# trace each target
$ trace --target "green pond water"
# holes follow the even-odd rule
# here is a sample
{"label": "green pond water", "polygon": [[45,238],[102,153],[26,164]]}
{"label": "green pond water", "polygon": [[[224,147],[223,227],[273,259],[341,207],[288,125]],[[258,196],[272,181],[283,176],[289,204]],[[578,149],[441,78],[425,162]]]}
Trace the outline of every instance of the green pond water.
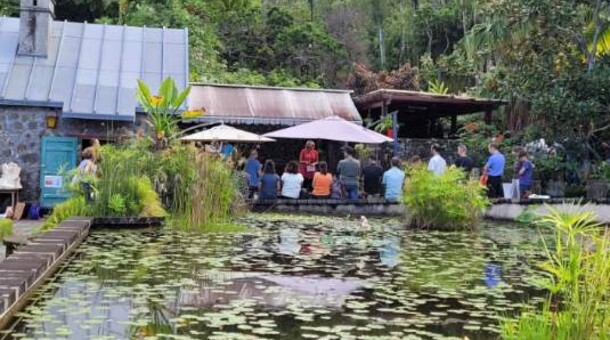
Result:
{"label": "green pond water", "polygon": [[500,319],[519,311],[524,302],[542,299],[544,292],[535,288],[535,283],[541,276],[535,265],[541,258],[540,236],[538,230],[511,225],[485,225],[477,232],[454,233],[404,230],[396,220],[370,220],[370,229],[363,228],[359,220],[267,215],[263,215],[244,221],[253,229],[248,233],[196,235],[166,230],[114,231],[95,231],[79,249],[74,259],[48,284],[36,294],[35,301],[21,314],[22,320],[7,338],[58,339],[403,339],[493,339],[498,337]]}

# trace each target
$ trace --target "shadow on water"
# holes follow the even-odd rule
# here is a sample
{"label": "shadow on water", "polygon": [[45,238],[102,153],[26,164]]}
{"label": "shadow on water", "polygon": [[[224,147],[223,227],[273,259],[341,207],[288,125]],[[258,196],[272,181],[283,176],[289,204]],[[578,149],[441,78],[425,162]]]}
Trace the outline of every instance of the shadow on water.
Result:
{"label": "shadow on water", "polygon": [[488,339],[498,337],[498,319],[518,311],[523,301],[540,299],[544,294],[532,284],[541,275],[533,265],[541,256],[537,231],[509,225],[489,225],[474,233],[446,233],[401,230],[390,221],[371,221],[371,230],[361,230],[359,222],[347,219],[292,219],[288,217],[249,220],[254,230],[244,234],[196,235],[170,231],[96,231],[79,249],[77,256],[56,279],[38,292],[39,302],[32,304],[23,314],[23,320],[10,337],[57,337],[74,339],[105,338],[139,338],[149,336],[168,338],[246,339],[250,338],[303,339],[324,337],[345,339],[367,336],[402,339],[411,336],[415,338],[452,338]]}

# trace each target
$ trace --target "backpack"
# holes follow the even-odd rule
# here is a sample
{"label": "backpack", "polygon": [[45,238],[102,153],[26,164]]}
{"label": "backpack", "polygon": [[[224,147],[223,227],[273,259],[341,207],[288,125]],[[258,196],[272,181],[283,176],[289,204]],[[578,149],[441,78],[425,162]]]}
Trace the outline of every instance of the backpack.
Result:
{"label": "backpack", "polygon": [[341,199],[344,197],[343,188],[343,184],[341,180],[337,179],[335,179],[332,184],[331,189],[331,198],[334,199]]}

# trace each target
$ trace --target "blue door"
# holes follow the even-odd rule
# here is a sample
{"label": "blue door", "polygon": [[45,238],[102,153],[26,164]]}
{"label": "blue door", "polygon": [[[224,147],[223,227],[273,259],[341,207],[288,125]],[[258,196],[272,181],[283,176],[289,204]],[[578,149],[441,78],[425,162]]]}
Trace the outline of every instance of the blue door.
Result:
{"label": "blue door", "polygon": [[61,171],[63,170],[67,171],[75,168],[77,164],[77,157],[78,139],[71,137],[53,137],[49,136],[42,139],[40,184],[41,192],[40,205],[44,208],[52,208],[57,204],[62,202],[70,196],[64,187],[64,181]]}

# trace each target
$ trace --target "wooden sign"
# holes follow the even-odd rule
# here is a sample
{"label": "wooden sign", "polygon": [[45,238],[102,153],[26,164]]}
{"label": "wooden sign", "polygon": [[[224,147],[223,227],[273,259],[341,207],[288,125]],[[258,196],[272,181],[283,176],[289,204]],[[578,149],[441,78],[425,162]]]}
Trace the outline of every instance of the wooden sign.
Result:
{"label": "wooden sign", "polygon": [[21,220],[22,217],[25,209],[25,203],[21,202],[20,202],[16,204],[16,207],[13,215],[13,219],[16,220]]}

